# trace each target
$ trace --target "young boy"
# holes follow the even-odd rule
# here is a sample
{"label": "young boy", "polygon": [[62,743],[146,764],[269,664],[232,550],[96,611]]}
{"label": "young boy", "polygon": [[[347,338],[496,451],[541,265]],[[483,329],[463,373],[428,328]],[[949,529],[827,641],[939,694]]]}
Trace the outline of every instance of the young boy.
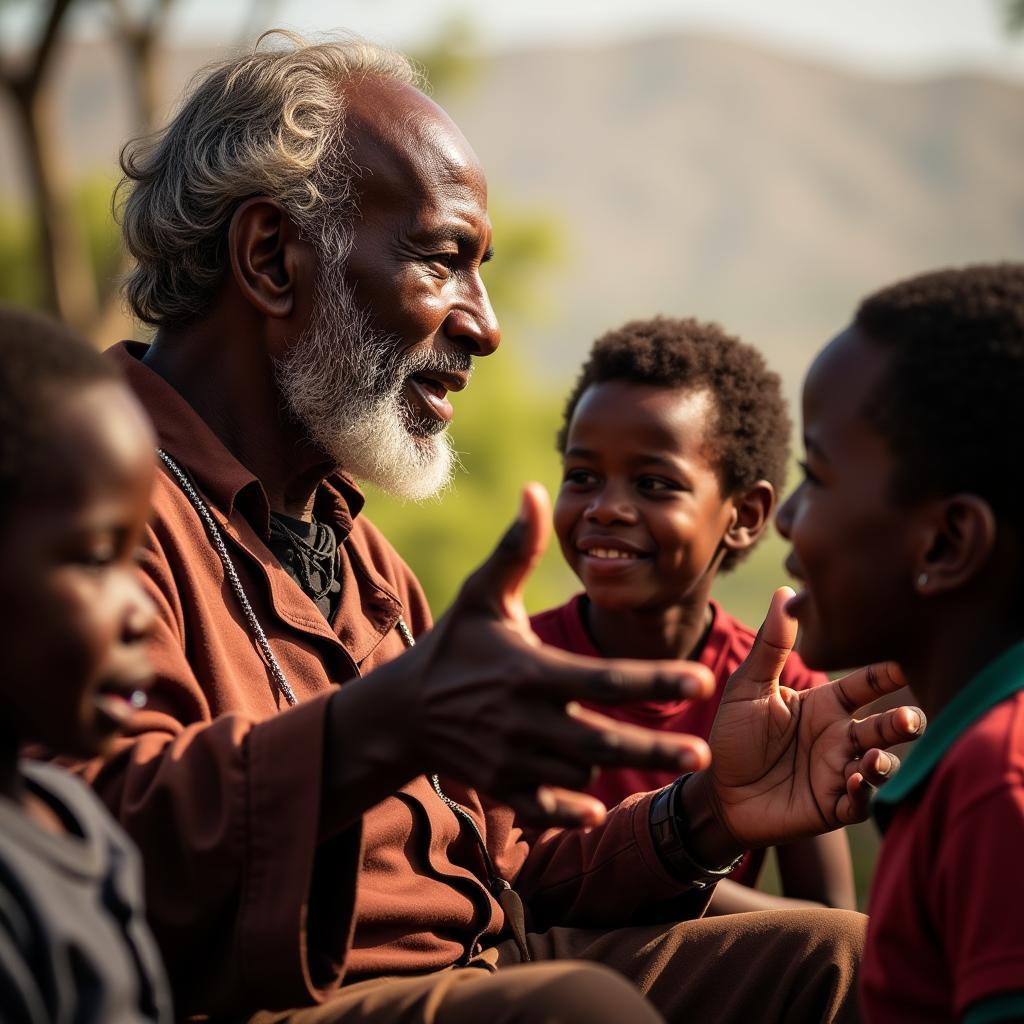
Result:
{"label": "young boy", "polygon": [[[715,672],[718,686],[711,701],[631,705],[601,712],[639,725],[708,737],[726,681],[750,650],[754,634],[709,597],[716,574],[733,568],[756,545],[770,519],[787,464],[790,424],[778,380],[755,349],[724,333],[716,324],[658,318],[630,323],[597,340],[569,398],[557,444],[563,458],[563,478],[553,517],[564,557],[586,589],[567,604],[533,617],[533,629],[544,642],[573,652],[595,656],[700,660]],[[721,913],[791,906],[795,899],[850,909],[856,905],[846,836],[841,833],[812,838],[778,851],[785,899],[755,891],[764,851],[752,852],[717,889],[710,910]],[[629,769],[603,771],[590,790],[610,807],[633,793],[658,789],[674,781],[670,773]],[[826,681],[792,657],[781,679],[784,685],[800,690]]]}
{"label": "young boy", "polygon": [[935,272],[892,286],[864,300],[851,325],[819,354],[804,384],[803,409],[806,460],[804,481],[778,513],[778,527],[793,545],[786,565],[804,587],[785,607],[801,626],[801,649],[808,664],[823,669],[888,659],[899,663],[931,724],[898,775],[877,793],[874,813],[884,835],[871,896],[867,949],[861,973],[862,1007],[870,1023],[1024,1021],[1024,488],[1017,462],[1024,447],[1024,264]]}
{"label": "young boy", "polygon": [[18,761],[19,746],[32,741],[59,753],[86,757],[102,752],[143,699],[151,674],[143,650],[154,612],[136,579],[133,555],[146,521],[154,463],[154,436],[142,412],[109,363],[54,323],[0,306],[0,647],[0,693],[5,709],[0,731],[0,1018],[7,1024],[72,1021],[82,1024],[123,1024],[172,1020],[166,985],[155,944],[143,920],[139,864],[126,838],[87,788],[55,766]]}

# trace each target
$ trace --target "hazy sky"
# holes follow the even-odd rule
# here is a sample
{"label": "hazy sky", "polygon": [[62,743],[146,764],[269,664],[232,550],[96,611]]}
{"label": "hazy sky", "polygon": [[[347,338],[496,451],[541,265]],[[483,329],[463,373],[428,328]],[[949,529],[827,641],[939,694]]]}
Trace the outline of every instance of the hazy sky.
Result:
{"label": "hazy sky", "polygon": [[[242,29],[284,26],[308,33],[347,28],[389,45],[414,47],[435,33],[448,17],[467,14],[488,47],[556,44],[585,45],[665,31],[691,30],[721,32],[884,75],[901,75],[967,68],[1024,77],[1024,34],[1010,39],[1003,26],[1004,0],[560,0],[276,0],[175,0],[172,17],[173,36],[183,42],[236,41]],[[6,0],[0,20],[0,36],[18,40],[44,8],[39,0]],[[80,28],[95,27],[101,5],[82,3],[75,15]],[[245,12],[258,11],[254,25]],[[153,0],[128,0],[146,6]]]}
{"label": "hazy sky", "polygon": [[[447,16],[467,12],[489,46],[507,46],[555,42],[583,44],[672,29],[715,30],[770,42],[791,50],[885,74],[907,74],[964,66],[1024,76],[1024,36],[1011,40],[1004,31],[1002,0],[567,0],[477,0],[275,0],[263,0],[267,22],[309,31],[346,27],[391,45],[414,45],[437,30]],[[174,22],[182,35],[208,35],[213,30],[229,36],[243,21],[244,0],[225,0],[214,6],[206,0],[179,0]]]}

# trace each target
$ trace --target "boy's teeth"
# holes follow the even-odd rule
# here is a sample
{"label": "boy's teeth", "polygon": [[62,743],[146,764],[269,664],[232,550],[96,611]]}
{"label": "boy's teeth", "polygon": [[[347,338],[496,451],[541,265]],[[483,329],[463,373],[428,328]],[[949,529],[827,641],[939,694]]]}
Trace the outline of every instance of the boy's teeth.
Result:
{"label": "boy's teeth", "polygon": [[611,549],[593,548],[587,553],[594,557],[609,559],[629,559],[637,557],[634,554],[616,549]]}

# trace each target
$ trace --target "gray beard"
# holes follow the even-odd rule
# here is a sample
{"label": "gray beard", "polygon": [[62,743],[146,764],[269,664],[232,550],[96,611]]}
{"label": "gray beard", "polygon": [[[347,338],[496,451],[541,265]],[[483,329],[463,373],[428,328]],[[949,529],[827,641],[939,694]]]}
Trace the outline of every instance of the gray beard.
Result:
{"label": "gray beard", "polygon": [[274,368],[287,413],[304,428],[311,442],[341,470],[404,500],[420,500],[436,495],[450,483],[458,463],[443,420],[417,415],[402,396],[409,377],[422,372],[470,372],[472,358],[465,351],[402,353],[400,339],[373,328],[365,311],[359,308],[344,281],[343,265],[322,266],[311,324]]}

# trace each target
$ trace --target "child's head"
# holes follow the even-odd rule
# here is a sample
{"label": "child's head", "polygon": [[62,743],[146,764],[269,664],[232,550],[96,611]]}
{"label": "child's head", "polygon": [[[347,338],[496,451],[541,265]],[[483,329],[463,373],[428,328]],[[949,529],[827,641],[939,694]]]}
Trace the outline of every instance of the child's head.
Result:
{"label": "child's head", "polygon": [[557,444],[563,458],[563,480],[555,507],[555,526],[564,556],[595,603],[618,607],[666,607],[677,604],[723,569],[732,568],[758,541],[772,512],[776,492],[783,486],[787,462],[790,425],[777,374],[768,370],[760,353],[715,325],[688,319],[659,318],[628,323],[596,341],[568,400]]}
{"label": "child's head", "polygon": [[836,668],[888,659],[910,664],[935,608],[962,600],[986,618],[1000,602],[1006,615],[1020,606],[1020,544],[1024,537],[1024,478],[1017,464],[1024,447],[1024,422],[1019,404],[1024,396],[1024,265],[1003,265],[934,272],[886,288],[863,301],[852,324],[820,353],[804,381],[803,409],[806,464],[804,481],[778,512],[778,526],[793,544],[787,567],[806,587],[789,605],[802,626],[801,649],[809,665]]}
{"label": "child's head", "polygon": [[133,558],[146,520],[154,468],[154,436],[143,412],[108,362],[54,321],[0,306],[0,609],[0,647],[0,697],[4,705],[3,743],[38,742],[55,751],[83,755],[101,752],[131,713],[133,693],[149,684],[151,673],[142,645],[152,626],[153,608],[137,580]]}

